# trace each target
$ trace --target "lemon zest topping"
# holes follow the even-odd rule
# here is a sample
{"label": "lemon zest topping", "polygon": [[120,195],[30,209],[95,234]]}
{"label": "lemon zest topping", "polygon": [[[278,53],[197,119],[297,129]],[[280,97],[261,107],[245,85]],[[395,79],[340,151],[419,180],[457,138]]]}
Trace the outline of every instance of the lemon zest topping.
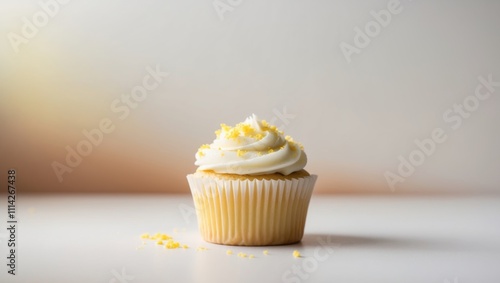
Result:
{"label": "lemon zest topping", "polygon": [[239,123],[232,127],[225,124],[220,124],[221,128],[215,132],[217,138],[220,138],[221,135],[224,134],[224,137],[230,139],[235,139],[239,137],[243,137],[252,138],[258,140],[260,140],[264,138],[264,134],[263,133],[259,133],[255,128],[248,124],[244,123]]}
{"label": "lemon zest topping", "polygon": [[280,131],[276,126],[272,125],[269,124],[266,120],[262,120],[261,123],[262,124],[264,129],[262,130],[267,130],[271,132],[273,132],[280,135],[283,135],[283,131]]}
{"label": "lemon zest topping", "polygon": [[208,144],[204,144],[200,146],[197,152],[197,155],[201,157],[204,157],[205,156],[205,152],[202,150],[209,149],[210,149],[210,145]]}

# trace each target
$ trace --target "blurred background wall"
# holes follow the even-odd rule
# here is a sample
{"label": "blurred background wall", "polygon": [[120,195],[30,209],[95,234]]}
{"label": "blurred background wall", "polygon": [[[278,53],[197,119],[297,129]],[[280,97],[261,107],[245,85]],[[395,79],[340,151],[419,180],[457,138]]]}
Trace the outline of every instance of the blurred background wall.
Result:
{"label": "blurred background wall", "polygon": [[[1,176],[5,181],[7,168],[16,168],[20,192],[189,192],[185,175],[194,171],[194,155],[199,145],[211,142],[220,123],[236,124],[252,113],[273,122],[304,145],[309,158],[308,171],[319,175],[316,193],[492,192],[500,190],[500,32],[500,1],[253,1],[102,1],[8,0],[0,2],[0,156]],[[421,154],[415,139],[427,146],[427,153]],[[83,152],[86,156],[70,157],[72,150]],[[436,129],[438,142],[428,143]],[[477,90],[484,100],[475,95]]]}

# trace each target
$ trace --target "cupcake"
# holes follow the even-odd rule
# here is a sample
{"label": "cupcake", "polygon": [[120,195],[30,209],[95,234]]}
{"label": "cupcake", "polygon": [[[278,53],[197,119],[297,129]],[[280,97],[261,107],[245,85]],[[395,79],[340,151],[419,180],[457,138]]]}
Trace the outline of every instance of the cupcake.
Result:
{"label": "cupcake", "polygon": [[302,239],[309,202],[317,176],[311,175],[303,169],[308,161],[302,146],[273,126],[253,115],[242,122],[233,127],[223,124],[216,132],[216,139],[210,144],[201,145],[196,155],[197,172],[187,175],[197,214],[199,229],[204,240],[212,243],[228,245],[257,246],[290,244],[298,242]]}

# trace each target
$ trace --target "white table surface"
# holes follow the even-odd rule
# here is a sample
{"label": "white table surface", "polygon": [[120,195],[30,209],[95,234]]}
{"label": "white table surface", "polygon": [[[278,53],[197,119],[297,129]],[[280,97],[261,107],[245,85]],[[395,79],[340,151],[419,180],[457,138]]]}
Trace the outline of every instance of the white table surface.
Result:
{"label": "white table surface", "polygon": [[[18,198],[18,263],[16,276],[7,275],[7,266],[2,265],[0,282],[386,282],[420,282],[431,283],[500,282],[500,196],[429,196],[413,197],[393,195],[377,197],[347,196],[312,196],[303,242],[295,245],[268,247],[229,247],[205,243],[199,236],[191,198],[187,195],[58,195],[42,196],[20,194]],[[169,234],[182,243],[189,245],[189,249],[168,250],[149,242],[141,249],[137,249],[143,241],[138,236],[145,232],[160,232]],[[0,234],[2,258],[7,256],[5,227]],[[1,197],[2,225],[6,225],[6,199]],[[237,257],[238,252],[256,255],[253,259]],[[302,258],[294,258],[291,253],[296,249],[302,253]],[[206,251],[196,251],[199,246],[207,247]],[[229,248],[235,253],[230,256],[225,253]],[[261,252],[266,249],[270,251],[267,256]],[[322,240],[327,243],[323,246],[318,243]]]}

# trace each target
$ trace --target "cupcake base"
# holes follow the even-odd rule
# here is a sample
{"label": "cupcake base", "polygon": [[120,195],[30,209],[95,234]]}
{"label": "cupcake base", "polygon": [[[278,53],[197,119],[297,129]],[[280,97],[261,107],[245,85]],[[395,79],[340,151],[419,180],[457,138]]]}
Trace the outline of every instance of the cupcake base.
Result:
{"label": "cupcake base", "polygon": [[200,232],[205,241],[218,244],[229,245],[257,246],[290,244],[298,242],[302,239],[310,199],[317,176],[309,174],[303,170],[287,176],[277,174],[245,178],[241,176],[200,172],[188,175],[187,177],[195,204]]}

